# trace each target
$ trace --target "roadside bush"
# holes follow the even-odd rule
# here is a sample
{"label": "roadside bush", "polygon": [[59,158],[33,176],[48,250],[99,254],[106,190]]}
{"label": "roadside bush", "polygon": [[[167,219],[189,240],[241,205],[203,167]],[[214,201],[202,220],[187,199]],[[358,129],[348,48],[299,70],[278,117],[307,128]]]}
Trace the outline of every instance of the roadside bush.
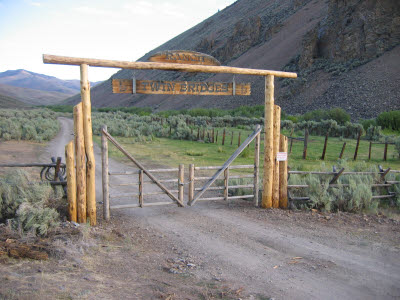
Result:
{"label": "roadside bush", "polygon": [[60,128],[59,122],[57,120],[57,114],[47,109],[43,109],[23,110],[24,111],[5,109],[0,109],[0,127],[1,137],[5,140],[20,140],[47,141],[52,139],[58,132]]}
{"label": "roadside bush", "polygon": [[49,230],[58,226],[59,220],[59,214],[56,209],[52,207],[60,200],[55,194],[53,189],[48,185],[31,184],[30,176],[25,171],[16,171],[8,174],[0,180],[0,222],[3,223],[9,222],[14,229],[22,231],[24,233],[34,233],[42,236],[46,235]]}

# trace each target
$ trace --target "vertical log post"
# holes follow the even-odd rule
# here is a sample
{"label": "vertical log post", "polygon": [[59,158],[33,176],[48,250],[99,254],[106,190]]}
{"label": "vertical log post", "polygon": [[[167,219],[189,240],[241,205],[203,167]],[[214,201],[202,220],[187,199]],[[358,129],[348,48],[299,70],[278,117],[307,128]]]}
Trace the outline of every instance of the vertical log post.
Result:
{"label": "vertical log post", "polygon": [[217,129],[216,134],[215,142],[218,143],[218,136],[219,132]]}
{"label": "vertical log post", "polygon": [[288,154],[291,154],[292,150],[293,141],[292,137],[294,132],[294,128],[291,129],[290,138],[290,149]]}
{"label": "vertical log post", "polygon": [[143,173],[144,174],[143,170],[140,169],[139,172],[139,179],[138,177],[139,183],[139,187],[139,205],[142,209],[143,208],[144,198],[143,193],[144,177]]}
{"label": "vertical log post", "polygon": [[[102,149],[102,181],[103,203],[103,218],[107,221],[109,221],[110,217],[110,212],[109,191],[109,179],[108,150],[108,142],[107,138],[104,133],[102,133],[101,143]],[[107,132],[107,126],[103,124],[102,131],[102,132]]]}
{"label": "vertical log post", "polygon": [[339,156],[339,159],[342,159],[346,146],[346,142],[343,143],[345,144],[343,144],[341,152]]}
{"label": "vertical log post", "polygon": [[241,132],[239,132],[238,139],[238,148],[241,144]]}
{"label": "vertical log post", "polygon": [[304,145],[303,155],[303,159],[306,159],[307,157],[307,152],[308,142],[308,138],[309,134],[308,129],[305,129]]}
{"label": "vertical log post", "polygon": [[225,143],[226,131],[224,127],[223,134],[222,145],[226,144]]}
{"label": "vertical log post", "polygon": [[95,160],[93,148],[92,129],[91,107],[90,94],[90,84],[88,78],[88,64],[82,64],[80,70],[81,68],[81,91],[83,118],[85,144],[85,148],[87,159],[87,165],[86,174],[87,178],[86,182],[87,200],[87,215],[90,219],[90,225],[95,226],[97,222],[96,221],[96,201],[95,178]]}
{"label": "vertical log post", "polygon": [[368,160],[372,159],[371,158],[372,146],[372,140],[369,145],[369,151]]}
{"label": "vertical log post", "polygon": [[67,194],[68,206],[69,220],[77,223],[77,205],[76,198],[77,194],[76,185],[76,174],[75,165],[74,144],[72,140],[65,146],[65,151],[67,174]]}
{"label": "vertical log post", "polygon": [[82,102],[81,102],[75,106],[73,110],[74,124],[75,146],[76,168],[77,197],[77,217],[78,223],[86,223],[86,164],[85,157],[86,159],[85,149],[83,127],[83,121]]}
{"label": "vertical log post", "polygon": [[61,159],[62,161],[61,157],[57,157],[56,165],[55,170],[54,177],[54,181],[58,181],[59,179],[59,175],[61,163]]}
{"label": "vertical log post", "polygon": [[384,155],[383,160],[386,161],[387,161],[387,155],[388,147],[388,143],[386,140],[384,150]]}
{"label": "vertical log post", "polygon": [[328,131],[325,137],[325,139],[323,151],[321,158],[321,160],[324,160],[325,158],[327,147],[328,140],[329,136],[329,132]]}
{"label": "vertical log post", "polygon": [[213,127],[212,132],[212,143],[215,143],[215,130]]}
{"label": "vertical log post", "polygon": [[277,159],[277,155],[279,151],[280,141],[280,133],[281,113],[281,109],[278,105],[274,105],[274,109],[273,132],[273,160],[274,164],[273,171],[274,171],[273,176],[273,191],[272,195],[273,207],[275,208],[279,208],[279,162]]}
{"label": "vertical log post", "polygon": [[195,184],[194,180],[195,174],[195,166],[194,164],[190,164],[189,167],[189,190],[188,195],[189,199],[188,203],[190,203],[193,201],[194,197],[194,192]]}
{"label": "vertical log post", "polygon": [[362,134],[362,130],[360,130],[358,135],[356,147],[354,155],[354,161],[356,161],[358,153],[359,146],[360,142],[361,134]]}
{"label": "vertical log post", "polygon": [[[253,193],[254,197],[254,206],[257,207],[259,206],[259,169],[260,149],[260,143],[261,133],[260,133],[256,136],[255,141],[255,146],[254,165],[254,189]],[[259,125],[258,124],[256,130],[261,126]]]}
{"label": "vertical log post", "polygon": [[225,201],[228,201],[229,197],[229,168],[227,168],[224,172],[224,195]]}
{"label": "vertical log post", "polygon": [[[282,208],[286,209],[288,206],[288,160],[284,161],[280,161],[279,164],[279,207]],[[280,152],[286,152],[287,154],[288,146],[288,139],[286,136],[282,135],[280,137],[280,144],[279,146]]]}
{"label": "vertical log post", "polygon": [[181,203],[183,203],[184,199],[184,164],[180,164],[179,167],[179,172],[178,177],[179,175],[178,186],[178,197]]}
{"label": "vertical log post", "polygon": [[234,133],[232,130],[231,137],[231,145],[233,145],[233,141]]}
{"label": "vertical log post", "polygon": [[265,81],[265,116],[264,129],[265,133],[264,150],[264,166],[263,187],[262,202],[261,204],[263,208],[272,208],[272,195],[273,173],[274,160],[273,159],[273,126],[274,104],[274,75],[267,75]]}

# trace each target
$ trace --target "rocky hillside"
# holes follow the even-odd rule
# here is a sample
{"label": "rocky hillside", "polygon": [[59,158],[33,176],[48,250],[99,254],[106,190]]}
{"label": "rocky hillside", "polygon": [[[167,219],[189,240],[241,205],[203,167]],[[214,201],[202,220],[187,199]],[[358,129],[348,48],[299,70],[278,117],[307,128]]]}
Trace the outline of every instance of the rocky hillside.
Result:
{"label": "rocky hillside", "polygon": [[[350,112],[354,118],[375,116],[382,111],[392,109],[400,109],[400,91],[397,86],[400,81],[400,5],[398,0],[350,0],[346,1],[334,0],[284,0],[280,1],[264,0],[240,0],[201,23],[150,52],[140,59],[144,61],[151,55],[158,51],[176,49],[194,50],[212,55],[226,65],[264,69],[295,71],[299,74],[299,79],[276,79],[276,102],[288,113],[302,113],[306,111],[320,108],[341,107]],[[205,107],[231,108],[243,105],[263,104],[264,96],[264,78],[248,76],[236,76],[236,81],[252,82],[252,95],[231,97],[177,96],[111,94],[111,79],[91,90],[93,105],[98,107],[111,106],[146,106],[157,110]],[[135,71],[136,79],[232,81],[232,75],[222,74],[190,74],[156,71]],[[130,70],[122,70],[114,75],[113,78],[131,78],[134,72]],[[79,97],[68,98],[68,103],[78,103]]]}

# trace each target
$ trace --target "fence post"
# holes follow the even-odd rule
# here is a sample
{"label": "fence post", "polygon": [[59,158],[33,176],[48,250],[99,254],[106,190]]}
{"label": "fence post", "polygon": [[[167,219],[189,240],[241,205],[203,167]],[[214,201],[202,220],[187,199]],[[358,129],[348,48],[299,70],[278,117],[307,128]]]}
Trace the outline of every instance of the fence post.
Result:
{"label": "fence post", "polygon": [[215,130],[213,127],[212,132],[212,143],[215,143]]}
{"label": "fence post", "polygon": [[239,132],[238,141],[238,148],[241,144],[241,132]]}
{"label": "fence post", "polygon": [[217,129],[216,133],[216,137],[215,142],[218,143],[218,135],[219,131]]}
{"label": "fence post", "polygon": [[233,139],[234,133],[232,130],[231,139],[231,145],[233,145]]}
{"label": "fence post", "polygon": [[201,139],[200,138],[200,127],[198,127],[197,136],[197,140]]}
{"label": "fence post", "polygon": [[182,204],[184,200],[184,164],[180,164],[179,167],[179,171],[178,190],[179,190],[178,195],[179,200],[180,200]]}
{"label": "fence post", "polygon": [[281,109],[278,105],[274,105],[274,109],[273,132],[273,160],[274,164],[273,171],[273,188],[272,197],[273,207],[275,208],[279,208],[279,162],[277,159],[277,155],[279,151],[280,141],[280,133],[281,113]]}
{"label": "fence post", "polygon": [[194,164],[190,164],[189,167],[189,191],[188,195],[189,199],[188,203],[191,203],[194,198],[194,194],[195,180],[194,182],[195,174],[195,166]]}
{"label": "fence post", "polygon": [[354,157],[354,162],[357,158],[358,152],[360,141],[361,136],[362,132],[362,130],[360,130],[358,135],[356,147]]}
{"label": "fence post", "polygon": [[262,208],[272,208],[272,198],[273,176],[274,159],[273,156],[273,126],[274,104],[274,75],[267,75],[265,78],[265,110],[264,117],[265,115],[264,128],[265,133],[264,150],[264,169],[262,201]]}
{"label": "fence post", "polygon": [[224,172],[224,195],[225,201],[228,201],[229,197],[229,166]]}
{"label": "fence post", "polygon": [[386,161],[387,159],[388,144],[387,140],[385,143],[384,154],[383,160]]}
{"label": "fence post", "polygon": [[56,166],[55,168],[54,181],[58,181],[59,179],[59,174],[61,162],[62,158],[61,157],[57,157]]}
{"label": "fence post", "polygon": [[[259,169],[260,149],[260,143],[261,133],[259,133],[255,139],[255,146],[254,165],[254,192],[253,190],[254,198],[254,206],[257,207],[259,206]],[[257,129],[261,126],[257,125],[256,129]]]}
{"label": "fence post", "polygon": [[84,142],[83,127],[82,102],[81,102],[75,106],[73,110],[74,124],[75,145],[76,169],[77,195],[77,217],[78,223],[86,223],[86,168],[85,157],[86,159]]}
{"label": "fence post", "polygon": [[101,145],[102,147],[102,181],[103,203],[103,218],[107,221],[109,221],[110,217],[110,213],[109,192],[109,179],[108,150],[108,143],[107,138],[103,132],[107,132],[107,126],[103,124],[102,131]]}
{"label": "fence post", "polygon": [[75,164],[74,145],[73,141],[70,141],[65,148],[66,165],[67,171],[67,194],[68,204],[69,220],[77,223],[77,207],[76,198],[77,194],[76,187],[76,175]]}
{"label": "fence post", "polygon": [[371,158],[372,146],[372,140],[369,145],[369,153],[368,160],[372,159]]}
{"label": "fence post", "polygon": [[308,142],[308,138],[309,134],[308,129],[305,129],[304,145],[303,155],[303,159],[306,159],[307,157],[307,152]]}
{"label": "fence post", "polygon": [[[279,164],[279,207],[282,208],[287,208],[288,206],[288,161],[287,159],[284,161],[280,161]],[[280,152],[286,152],[287,154],[288,146],[288,139],[286,136],[282,135],[280,137]]]}
{"label": "fence post", "polygon": [[346,142],[343,143],[345,144],[343,144],[341,152],[339,156],[339,159],[342,159],[346,146]]}
{"label": "fence post", "polygon": [[91,108],[90,93],[90,83],[88,79],[88,64],[81,64],[80,68],[81,80],[81,93],[82,103],[83,119],[84,139],[86,155],[87,159],[86,168],[86,193],[87,211],[87,215],[90,220],[90,225],[95,226],[96,224],[96,201],[95,178],[95,160],[93,147],[92,128]]}
{"label": "fence post", "polygon": [[224,145],[225,141],[226,131],[224,127],[223,134],[222,145]]}
{"label": "fence post", "polygon": [[324,145],[323,152],[321,158],[323,161],[325,158],[327,148],[327,144],[329,135],[329,130],[326,135]]}
{"label": "fence post", "polygon": [[140,169],[139,172],[139,201],[139,205],[142,209],[143,207],[144,199],[143,192],[144,178],[143,174],[144,174],[143,170]]}

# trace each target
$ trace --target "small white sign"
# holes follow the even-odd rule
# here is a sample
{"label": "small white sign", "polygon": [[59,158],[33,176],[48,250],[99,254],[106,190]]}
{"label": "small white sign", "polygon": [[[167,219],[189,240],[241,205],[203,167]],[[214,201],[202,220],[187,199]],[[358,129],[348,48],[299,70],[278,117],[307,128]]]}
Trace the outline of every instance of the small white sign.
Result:
{"label": "small white sign", "polygon": [[278,152],[277,155],[277,161],[286,161],[287,159],[287,152]]}

